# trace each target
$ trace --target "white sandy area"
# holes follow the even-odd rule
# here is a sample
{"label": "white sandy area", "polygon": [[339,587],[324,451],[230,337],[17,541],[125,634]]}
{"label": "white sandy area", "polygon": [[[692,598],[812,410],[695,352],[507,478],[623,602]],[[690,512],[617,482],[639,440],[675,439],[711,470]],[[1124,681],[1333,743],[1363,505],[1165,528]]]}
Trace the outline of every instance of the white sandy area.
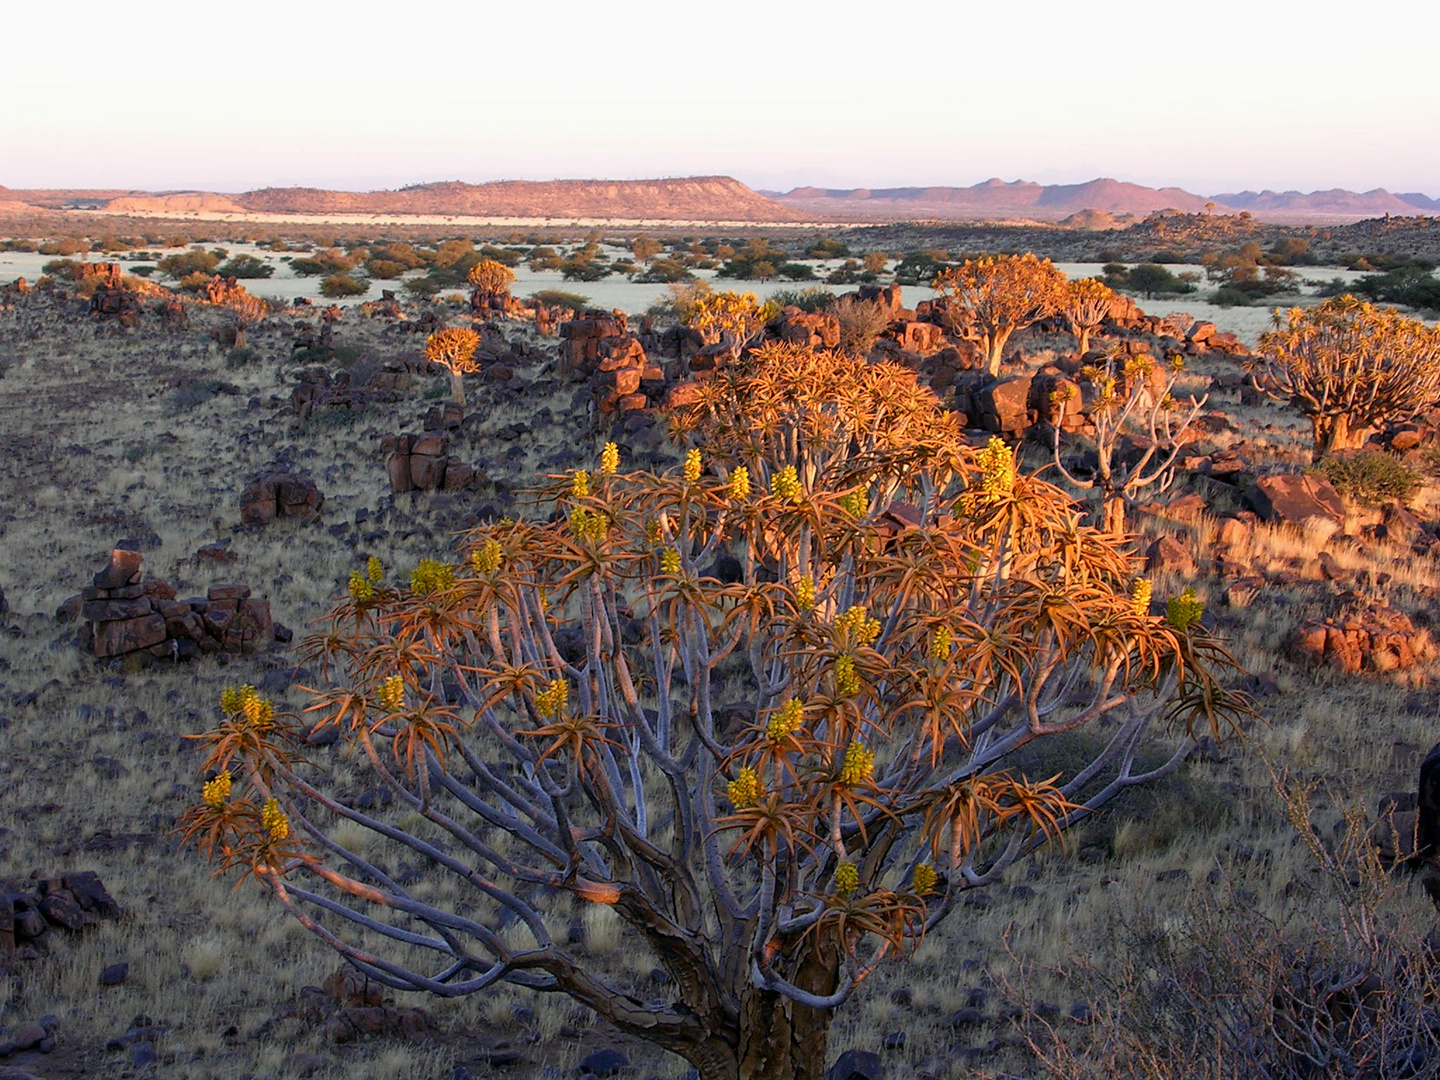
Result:
{"label": "white sandy area", "polygon": [[[1316,302],[1314,287],[1337,277],[1350,282],[1364,275],[1358,272],[1332,267],[1295,267],[1305,282],[1302,294],[1271,297],[1264,305],[1223,308],[1198,298],[1213,293],[1216,285],[1205,280],[1200,266],[1171,266],[1173,273],[1192,271],[1202,274],[1197,295],[1136,300],[1150,314],[1181,312],[1236,334],[1250,346],[1271,325],[1274,309]],[[638,314],[670,295],[667,285],[635,283],[619,273],[595,282],[566,281],[558,271],[533,271],[524,262],[515,267],[516,281],[511,290],[524,299],[543,289],[557,289],[587,297],[591,306]],[[205,248],[222,247],[231,255],[250,254],[276,268],[273,277],[243,280],[245,287],[256,296],[289,302],[299,297],[330,304],[319,295],[320,276],[296,276],[281,254],[247,244],[206,244]],[[696,276],[717,288],[753,292],[762,300],[778,292],[823,286],[823,278],[843,260],[812,261],[818,280],[797,282],[718,279],[713,271],[697,271]],[[22,276],[34,283],[53,256],[11,251],[0,253],[0,284]],[[366,294],[339,301],[343,306],[378,299],[386,288],[405,298],[402,279],[372,280]],[[1071,278],[1100,276],[1101,263],[1061,263],[1056,265]],[[905,286],[904,301],[909,308],[935,294],[926,286]],[[89,261],[118,261],[126,271],[141,264],[123,254],[105,256],[92,252]],[[604,244],[606,254],[613,258],[629,254],[622,248]],[[852,290],[853,286],[824,286],[838,293]],[[172,284],[156,275],[151,280]],[[563,253],[566,245],[551,245]],[[297,251],[291,258],[306,257]]]}

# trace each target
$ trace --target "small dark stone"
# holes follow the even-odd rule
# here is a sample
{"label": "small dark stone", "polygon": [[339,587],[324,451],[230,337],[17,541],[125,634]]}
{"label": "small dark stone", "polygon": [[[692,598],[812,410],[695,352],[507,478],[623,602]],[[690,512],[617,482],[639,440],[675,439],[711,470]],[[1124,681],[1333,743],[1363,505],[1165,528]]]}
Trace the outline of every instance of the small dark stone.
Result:
{"label": "small dark stone", "polygon": [[884,1070],[880,1056],[872,1051],[857,1050],[852,1048],[845,1051],[827,1072],[825,1080],[884,1080]]}
{"label": "small dark stone", "polygon": [[882,1041],[882,1048],[886,1050],[897,1050],[904,1049],[906,1042],[906,1033],[902,1030],[885,1035]]}
{"label": "small dark stone", "polygon": [[158,1058],[154,1045],[148,1042],[142,1041],[131,1045],[130,1050],[131,1063],[134,1067],[139,1068],[152,1063]]}
{"label": "small dark stone", "polygon": [[588,1073],[596,1077],[612,1077],[630,1065],[625,1054],[612,1048],[607,1048],[588,1055],[580,1061],[577,1072]]}
{"label": "small dark stone", "polygon": [[973,1027],[983,1025],[985,1021],[985,1015],[976,1007],[966,1007],[958,1010],[951,1015],[949,1023],[952,1028]]}
{"label": "small dark stone", "polygon": [[99,977],[99,985],[106,987],[110,987],[122,985],[128,977],[129,967],[128,961],[107,966],[101,973]]}

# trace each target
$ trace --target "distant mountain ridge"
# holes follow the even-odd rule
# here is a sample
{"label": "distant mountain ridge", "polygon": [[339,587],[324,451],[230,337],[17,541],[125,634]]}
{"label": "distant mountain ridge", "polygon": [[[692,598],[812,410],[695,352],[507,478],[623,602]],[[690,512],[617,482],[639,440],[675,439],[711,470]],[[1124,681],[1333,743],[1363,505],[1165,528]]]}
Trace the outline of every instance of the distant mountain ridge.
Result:
{"label": "distant mountain ridge", "polygon": [[1359,193],[1336,189],[1308,193],[1263,191],[1201,196],[1176,187],[1155,188],[1104,178],[1078,184],[1043,185],[1028,181],[1007,182],[994,178],[969,187],[907,187],[876,189],[828,189],[802,186],[787,192],[760,191],[777,202],[821,216],[855,220],[901,220],[923,218],[974,220],[1015,218],[1059,222],[1073,215],[1094,212],[1142,217],[1158,211],[1233,213],[1248,211],[1258,217],[1285,219],[1365,218],[1387,214],[1407,215],[1440,211],[1440,201],[1419,193],[1396,195],[1382,189]]}
{"label": "distant mountain ridge", "polygon": [[210,213],[470,216],[500,218],[602,219],[764,222],[805,222],[810,215],[765,198],[731,177],[709,176],[644,180],[611,181],[599,180],[509,181],[472,184],[456,181],[418,184],[391,191],[349,192],[306,187],[266,188],[233,195],[201,191],[167,192],[53,190],[6,192],[8,197],[42,208],[95,208],[122,214]]}
{"label": "distant mountain ridge", "polygon": [[1263,220],[1291,223],[1337,223],[1381,216],[1440,215],[1440,200],[1418,192],[1395,194],[1381,188],[1361,193],[1338,189],[1311,192],[1241,191],[1205,197],[1177,187],[1154,188],[1104,177],[1083,183],[1044,185],[1033,181],[992,179],[970,186],[928,186],[840,189],[801,186],[787,192],[757,191],[726,175],[636,180],[500,181],[476,184],[454,181],[422,183],[391,190],[357,192],[305,187],[273,187],[232,194],[203,191],[145,191],[114,189],[0,189],[0,203],[8,214],[29,209],[80,209],[138,216],[229,215],[374,215],[616,221],[698,221],[749,223],[885,222],[918,220],[1055,222],[1078,228],[1115,228],[1160,211],[1226,214],[1247,212]]}

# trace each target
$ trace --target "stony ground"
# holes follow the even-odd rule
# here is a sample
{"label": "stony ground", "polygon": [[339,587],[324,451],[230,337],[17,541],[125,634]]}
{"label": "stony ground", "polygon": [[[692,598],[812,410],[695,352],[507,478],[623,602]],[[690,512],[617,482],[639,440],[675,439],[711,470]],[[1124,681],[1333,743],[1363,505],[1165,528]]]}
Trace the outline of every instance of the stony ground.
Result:
{"label": "stony ground", "polygon": [[[196,308],[188,329],[167,331],[150,321],[129,332],[35,297],[0,312],[0,581],[10,608],[0,640],[0,879],[46,878],[93,869],[124,912],[7,960],[0,995],[0,1044],[43,1020],[40,1046],[0,1060],[46,1080],[104,1076],[433,1078],[506,1066],[513,1077],[569,1076],[588,1054],[618,1047],[644,1076],[681,1077],[685,1066],[615,1036],[566,1003],[507,990],[454,1004],[393,995],[378,1004],[360,987],[326,987],[335,959],[252,888],[235,889],[189,850],[176,850],[175,818],[197,799],[196,754],[184,737],[209,727],[221,686],[250,681],[293,707],[302,703],[294,657],[284,651],[194,663],[98,662],[74,647],[77,624],[55,616],[121,542],[145,553],[145,569],[190,596],[220,582],[242,582],[270,601],[275,618],[301,634],[369,555],[400,568],[439,551],[476,516],[505,511],[527,483],[594,458],[603,439],[585,418],[586,389],[554,373],[554,346],[519,324],[506,327],[508,383],[473,380],[470,415],[454,451],[485,473],[465,494],[389,495],[381,437],[420,428],[420,418],[446,391],[441,379],[408,374],[390,401],[374,401],[354,416],[299,419],[289,397],[313,356],[293,360],[284,321],[252,331],[244,364],[207,336],[215,321]],[[1255,527],[1236,556],[1264,582],[1251,607],[1225,609],[1210,557],[1228,495],[1209,490],[1209,511],[1139,521],[1148,531],[1178,536],[1198,558],[1196,586],[1250,670],[1265,673],[1262,721],[1076,834],[926,940],[914,957],[877,974],[838,1019],[831,1052],[854,1047],[881,1052],[891,1076],[1037,1074],[1023,1035],[1051,1017],[1067,1036],[1098,1002],[1076,958],[1117,963],[1135,954],[1125,930],[1243,885],[1255,910],[1279,921],[1324,921],[1335,900],[1307,858],[1274,793],[1272,765],[1319,784],[1317,825],[1333,833],[1346,807],[1413,784],[1419,761],[1439,735],[1433,660],[1404,673],[1354,679],[1295,666],[1280,655],[1283,639],[1300,620],[1334,613],[1346,590],[1367,589],[1411,614],[1434,610],[1440,566],[1409,546],[1309,537],[1272,525]],[[1214,430],[1201,450],[1240,448],[1258,468],[1292,467],[1306,455],[1295,416],[1224,391],[1211,398],[1232,426]],[[238,498],[248,479],[270,467],[306,472],[327,496],[317,521],[241,527]],[[412,358],[424,340],[355,315],[337,325],[331,374]],[[1419,891],[1400,888],[1384,909],[1396,935],[1422,935],[1433,919]],[[597,964],[633,965],[601,910],[579,928]],[[624,453],[641,464],[669,460],[655,436],[627,434]],[[101,972],[128,963],[123,982],[102,987]],[[1196,365],[1197,380],[1226,373],[1218,362]],[[1416,513],[1433,528],[1435,507],[1422,497]],[[1161,575],[1157,595],[1180,588],[1180,577]],[[1358,538],[1371,517],[1356,513],[1348,528]],[[1322,547],[1340,574],[1322,573]]]}

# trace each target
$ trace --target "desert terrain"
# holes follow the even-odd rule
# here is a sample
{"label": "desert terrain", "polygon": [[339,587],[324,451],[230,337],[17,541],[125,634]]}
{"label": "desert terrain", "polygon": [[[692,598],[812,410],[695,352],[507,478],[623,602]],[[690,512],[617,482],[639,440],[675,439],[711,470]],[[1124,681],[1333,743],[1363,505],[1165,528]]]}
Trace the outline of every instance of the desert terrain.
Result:
{"label": "desert terrain", "polygon": [[[682,201],[663,229],[536,225],[520,200],[508,218],[405,217],[405,228],[322,201],[313,215],[261,221],[212,207],[119,202],[103,223],[30,201],[0,229],[0,715],[0,881],[29,898],[90,870],[114,903],[90,903],[70,930],[57,918],[0,934],[0,1076],[426,1080],[621,1075],[669,1080],[696,1075],[685,1061],[618,1030],[564,997],[505,985],[455,999],[355,983],[335,955],[253,883],[220,873],[176,832],[207,782],[195,737],[215,727],[224,688],[248,684],[299,718],[326,674],[301,645],[373,559],[399,582],[427,559],[453,560],[463,531],[534,510],[526,491],[596,465],[613,442],[626,470],[680,470],[687,451],[667,436],[667,402],[706,373],[704,340],[684,325],[687,298],[732,288],[772,302],[750,343],[784,341],[902,366],[955,414],[975,450],[1003,435],[1021,466],[1055,480],[1047,388],[1082,376],[1077,338],[1054,311],[1015,332],[994,378],[937,306],[932,273],[899,285],[907,268],[957,266],[980,251],[1049,255],[1071,281],[1111,274],[1117,296],[1085,355],[1183,357],[1173,398],[1200,402],[1169,487],[1139,492],[1125,547],[1161,602],[1190,588],[1239,664],[1227,685],[1255,702],[1233,731],[1199,739],[1179,769],[1113,803],[966,899],[906,957],[880,967],[836,1016],[828,1055],[873,1054],[886,1077],[1252,1076],[1221,1061],[1189,1073],[1139,1067],[1136,1046],[1181,1038],[1157,1002],[1195,1004],[1227,977],[1239,1008],[1265,1006],[1245,970],[1273,970],[1298,980],[1399,979],[1427,964],[1436,910],[1412,873],[1377,869],[1405,853],[1376,803],[1413,811],[1421,762],[1440,736],[1440,653],[1430,641],[1440,587],[1440,414],[1416,408],[1336,463],[1312,462],[1312,428],[1298,409],[1261,396],[1250,377],[1277,307],[1311,309],[1397,261],[1440,255],[1440,227],[1424,217],[1322,228],[1159,216],[1124,229],[900,223],[835,229],[801,214],[715,218]],[[594,970],[663,1000],[669,976],[630,942],[611,908],[560,897],[549,914]],[[333,791],[369,810],[402,818],[352,747],[305,728]],[[463,408],[449,406],[451,380],[424,353],[441,327],[472,328],[479,344]],[[592,330],[642,372],[628,393],[575,349]],[[1432,1075],[1440,1056],[1428,1004],[1407,1067],[1356,1075]],[[481,296],[464,275],[483,258],[512,264],[503,296]],[[139,601],[163,614],[160,638],[131,649],[136,615],[103,607]],[[1150,298],[1125,282],[1140,266],[1162,262],[1173,277]],[[131,598],[133,563],[104,580],[115,549],[140,555],[140,581],[166,585]],[[1078,475],[1095,428],[1070,427],[1063,454]],[[214,271],[241,256],[270,273],[223,282]],[[1221,289],[1259,280],[1270,265],[1277,288],[1216,298]],[[191,253],[216,257],[182,277],[161,268]],[[322,296],[321,284],[345,275],[363,291]],[[676,281],[641,280],[659,260],[674,261]],[[398,876],[426,872],[390,852],[386,869]],[[662,237],[643,258],[635,233]]]}

